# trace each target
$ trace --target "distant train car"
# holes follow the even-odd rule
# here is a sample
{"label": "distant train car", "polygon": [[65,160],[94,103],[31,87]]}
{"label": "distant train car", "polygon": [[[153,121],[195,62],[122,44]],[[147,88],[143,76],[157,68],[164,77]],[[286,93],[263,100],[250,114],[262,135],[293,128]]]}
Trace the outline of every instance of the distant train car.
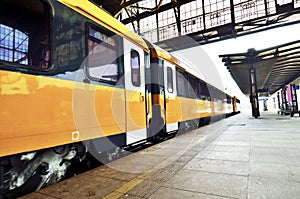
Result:
{"label": "distant train car", "polygon": [[161,118],[165,118],[165,133],[172,133],[173,131],[177,132],[180,127],[184,129],[193,129],[210,121],[215,119],[219,119],[227,115],[231,114],[233,110],[232,105],[232,97],[228,95],[202,80],[196,75],[186,70],[188,66],[167,52],[156,46],[150,44],[149,47],[151,50],[151,68],[157,67],[157,74],[156,75],[161,82],[156,82],[157,85],[161,85],[161,88],[157,88],[161,94],[160,97],[160,106],[164,108],[166,114]]}
{"label": "distant train car", "polygon": [[103,162],[105,158],[111,158],[120,149],[150,141],[156,141],[184,130],[190,130],[210,121],[238,111],[234,102],[238,101],[202,80],[194,74],[186,70],[186,66],[173,56],[139,37],[111,16],[88,0],[75,1],[71,0],[2,0],[0,4],[0,123],[0,197],[14,198],[56,182],[67,176],[72,167],[89,166],[87,160],[91,154]]}

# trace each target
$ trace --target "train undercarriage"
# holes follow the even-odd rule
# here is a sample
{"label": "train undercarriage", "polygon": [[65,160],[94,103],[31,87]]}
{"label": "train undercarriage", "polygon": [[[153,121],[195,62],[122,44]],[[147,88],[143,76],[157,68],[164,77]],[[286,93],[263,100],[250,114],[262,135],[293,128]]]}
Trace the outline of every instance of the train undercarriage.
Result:
{"label": "train undercarriage", "polygon": [[51,184],[58,182],[79,172],[82,172],[80,168],[86,167],[87,169],[88,165],[87,151],[83,144],[74,144],[70,145],[67,145],[26,153],[5,157],[0,160],[0,198],[15,198],[34,191]]}

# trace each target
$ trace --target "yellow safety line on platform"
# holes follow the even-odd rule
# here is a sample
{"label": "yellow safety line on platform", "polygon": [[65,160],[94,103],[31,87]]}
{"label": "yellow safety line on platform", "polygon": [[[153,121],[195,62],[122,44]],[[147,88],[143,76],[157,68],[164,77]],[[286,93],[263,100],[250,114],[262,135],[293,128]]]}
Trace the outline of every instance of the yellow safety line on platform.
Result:
{"label": "yellow safety line on platform", "polygon": [[204,140],[205,140],[206,136],[203,136],[202,138],[195,142],[190,144],[189,146],[173,155],[154,167],[150,170],[138,176],[132,180],[126,183],[122,186],[117,189],[113,192],[103,198],[104,199],[117,199],[127,193],[135,187],[144,181],[149,178],[154,174],[156,170],[163,168],[169,165],[176,160],[188,150],[190,149],[197,144]]}
{"label": "yellow safety line on platform", "polygon": [[135,187],[139,184],[145,180],[143,179],[136,178],[132,180],[122,186],[113,192],[103,198],[104,199],[117,199],[119,198],[126,193]]}

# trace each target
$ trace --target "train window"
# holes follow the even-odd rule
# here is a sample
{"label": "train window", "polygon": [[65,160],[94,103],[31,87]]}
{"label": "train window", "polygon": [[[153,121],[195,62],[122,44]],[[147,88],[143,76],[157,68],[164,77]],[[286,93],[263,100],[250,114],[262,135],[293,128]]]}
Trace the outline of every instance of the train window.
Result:
{"label": "train window", "polygon": [[89,31],[87,49],[88,47],[87,68],[87,72],[89,77],[93,79],[103,81],[115,83],[118,81],[119,73],[118,49],[117,36],[112,36],[103,31],[96,28],[90,26],[88,30]]}
{"label": "train window", "polygon": [[28,40],[29,38],[28,33],[24,33],[18,30],[11,27],[0,24],[0,59],[4,61],[12,62],[16,62],[22,64],[28,65]]}
{"label": "train window", "polygon": [[201,91],[202,93],[201,86],[201,81],[198,81],[198,85],[197,98],[201,99]]}
{"label": "train window", "polygon": [[210,84],[207,84],[206,98],[208,101],[212,101],[215,99],[213,99],[215,96],[215,91]]}
{"label": "train window", "polygon": [[164,64],[164,61],[162,59],[158,59],[158,75],[157,82],[160,87],[160,89],[163,89],[164,87],[164,66],[163,68]]}
{"label": "train window", "polygon": [[173,73],[172,68],[168,67],[167,68],[167,89],[169,93],[173,93]]}
{"label": "train window", "polygon": [[135,50],[131,50],[131,79],[132,83],[134,86],[139,87],[141,82],[140,71],[140,58],[139,53]]}
{"label": "train window", "polygon": [[[150,84],[151,82],[150,62],[150,54],[146,52],[144,52],[144,56],[145,70],[145,81],[146,85]],[[149,86],[150,87],[149,85],[148,90],[150,90]]]}
{"label": "train window", "polygon": [[197,94],[197,79],[194,79],[196,78],[190,76],[189,79],[188,89],[189,93],[189,97],[194,98],[196,98]]}
{"label": "train window", "polygon": [[231,104],[232,102],[232,97],[230,95],[226,94],[227,102],[227,104]]}
{"label": "train window", "polygon": [[184,75],[185,74],[183,74],[179,71],[177,71],[177,88],[178,86],[177,91],[179,96],[186,96],[186,86],[187,80]]}
{"label": "train window", "polygon": [[201,81],[200,85],[201,83],[201,89],[200,98],[204,100],[209,100],[210,99],[209,95],[210,96],[208,88],[206,83]]}
{"label": "train window", "polygon": [[218,97],[218,90],[214,87],[210,85],[208,87],[210,92],[210,96],[212,101],[217,101]]}
{"label": "train window", "polygon": [[222,92],[218,89],[216,89],[217,94],[216,97],[217,102],[219,100],[223,101],[223,100],[225,97]]}
{"label": "train window", "polygon": [[49,39],[50,17],[50,9],[48,5],[40,1],[9,1],[7,0],[2,2],[0,9],[0,21],[5,22],[0,25],[0,60],[2,64],[17,67],[25,67],[32,66],[29,68],[41,70],[46,69],[50,67],[50,54]]}

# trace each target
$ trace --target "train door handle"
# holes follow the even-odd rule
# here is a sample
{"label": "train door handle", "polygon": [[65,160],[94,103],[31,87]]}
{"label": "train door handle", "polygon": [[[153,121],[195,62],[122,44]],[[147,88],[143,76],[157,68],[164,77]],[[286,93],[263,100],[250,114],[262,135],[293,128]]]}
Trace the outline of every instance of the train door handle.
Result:
{"label": "train door handle", "polygon": [[144,102],[145,98],[144,100],[144,96],[140,95],[140,103]]}

